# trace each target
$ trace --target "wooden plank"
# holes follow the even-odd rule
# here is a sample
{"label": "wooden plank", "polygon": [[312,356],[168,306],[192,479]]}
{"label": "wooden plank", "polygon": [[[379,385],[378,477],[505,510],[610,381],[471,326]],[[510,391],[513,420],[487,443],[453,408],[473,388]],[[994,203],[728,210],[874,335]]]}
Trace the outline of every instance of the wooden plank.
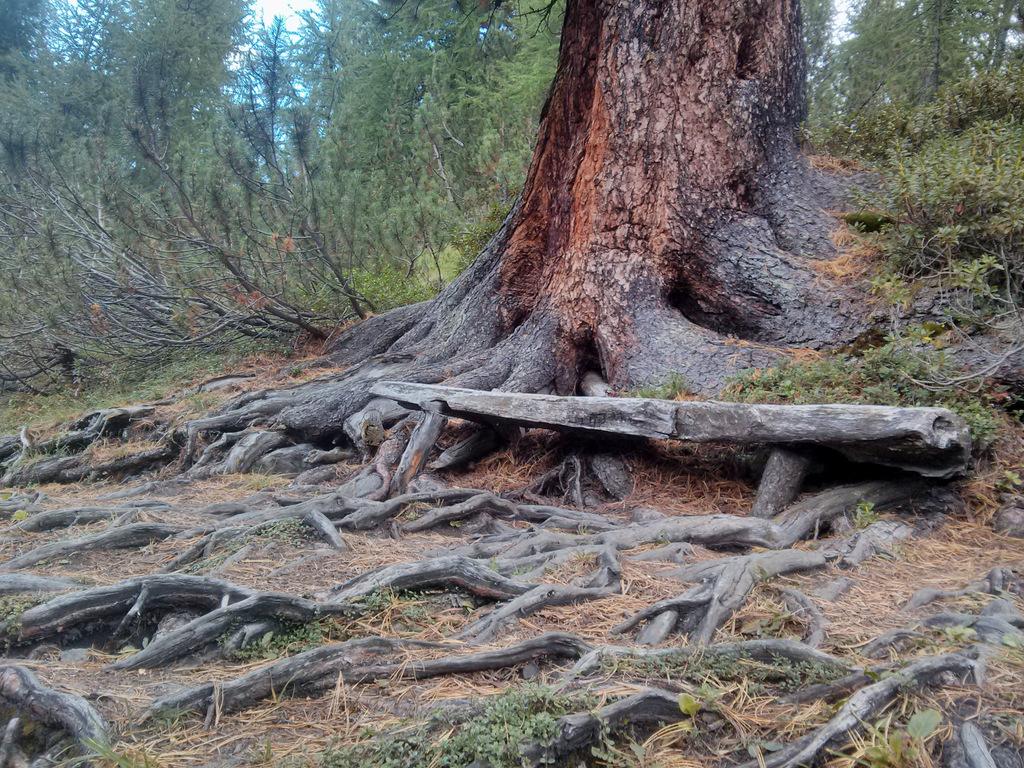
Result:
{"label": "wooden plank", "polygon": [[486,423],[511,424],[590,434],[703,442],[818,446],[832,449],[853,460],[896,467],[931,477],[952,477],[966,470],[970,454],[970,434],[962,419],[947,409],[834,404],[810,405],[774,405],[604,397],[572,397],[475,390],[413,383],[384,381],[372,385],[372,394],[389,398],[408,407]]}

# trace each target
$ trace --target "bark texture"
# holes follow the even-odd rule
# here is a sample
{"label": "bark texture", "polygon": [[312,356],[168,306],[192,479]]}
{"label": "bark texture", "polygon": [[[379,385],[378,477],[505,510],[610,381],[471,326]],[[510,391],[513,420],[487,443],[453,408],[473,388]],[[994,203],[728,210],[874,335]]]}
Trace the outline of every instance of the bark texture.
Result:
{"label": "bark texture", "polygon": [[849,341],[863,329],[864,302],[853,302],[849,287],[830,284],[814,263],[836,256],[829,235],[833,220],[826,210],[843,206],[844,185],[811,169],[800,156],[796,136],[804,105],[799,9],[797,0],[726,0],[720,3],[596,1],[570,0],[567,5],[558,69],[543,115],[535,152],[520,201],[471,267],[434,300],[368,319],[341,336],[331,349],[332,362],[357,367],[331,380],[239,400],[234,409],[197,428],[237,428],[275,414],[286,429],[317,441],[341,434],[345,421],[368,403],[367,384],[388,379],[515,391],[573,393],[586,371],[595,370],[616,390],[680,373],[697,392],[714,393],[728,376],[746,367],[770,364],[788,347],[823,347]]}

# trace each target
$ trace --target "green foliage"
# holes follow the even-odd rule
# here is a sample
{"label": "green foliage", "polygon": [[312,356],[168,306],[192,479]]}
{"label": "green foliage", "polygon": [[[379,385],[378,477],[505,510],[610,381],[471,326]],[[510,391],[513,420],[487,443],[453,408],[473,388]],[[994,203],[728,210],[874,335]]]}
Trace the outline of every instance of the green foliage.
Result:
{"label": "green foliage", "polygon": [[310,534],[310,529],[302,520],[295,518],[288,518],[268,523],[255,528],[251,535],[259,538],[279,541],[294,546],[302,546],[308,541]]}
{"label": "green foliage", "polygon": [[436,287],[431,285],[418,271],[409,272],[386,262],[381,262],[372,267],[354,269],[352,275],[352,281],[357,290],[369,300],[380,313],[399,306],[427,300],[434,295]]}
{"label": "green foliage", "polygon": [[309,650],[329,642],[336,642],[344,637],[339,624],[334,619],[320,618],[306,623],[288,622],[277,630],[267,632],[256,641],[240,649],[235,649],[230,652],[230,658],[235,661],[244,662],[276,659]]}
{"label": "green foliage", "polygon": [[21,615],[30,608],[41,603],[43,598],[36,596],[14,595],[0,596],[0,626],[15,626],[20,623]]}
{"label": "green foliage", "polygon": [[[964,290],[971,298],[973,311],[984,315],[998,311],[1008,285],[1017,290],[1024,270],[1024,123],[1008,122],[977,122],[959,135],[941,135],[924,142],[916,151],[902,153],[892,158],[887,187],[887,205],[897,221],[882,244],[894,268],[908,276],[941,275],[951,287]],[[1024,89],[1024,77],[1019,86]]]}
{"label": "green foliage", "polygon": [[[944,85],[981,74],[989,74],[993,83],[1020,59],[1021,39],[1014,31],[1016,21],[1012,3],[995,0],[859,0],[849,7],[848,25],[841,36],[827,41],[823,46],[810,45],[811,125],[817,127],[836,119],[867,139],[878,111],[889,111],[888,105],[922,105],[932,100]],[[964,103],[962,113],[968,113],[977,106],[981,116],[989,104],[980,99],[973,105]],[[812,24],[820,28],[814,4],[809,7]]]}
{"label": "green foliage", "polygon": [[[219,349],[253,338],[279,337],[300,332],[320,338],[352,317],[429,298],[466,265],[521,187],[556,58],[562,5],[539,0],[506,4],[435,0],[395,5],[337,0],[303,13],[293,33],[279,19],[263,24],[242,0],[132,0],[120,4],[96,0],[12,0],[0,7],[0,18],[14,21],[0,35],[0,236],[11,246],[0,255],[0,323],[5,372],[38,388],[56,389],[73,375],[71,360],[96,364],[129,355],[150,361],[172,347]],[[47,18],[45,33],[38,29],[36,9]]]}
{"label": "green foliage", "polygon": [[[63,391],[50,394],[12,393],[0,395],[0,433],[14,433],[23,425],[49,427],[79,416],[85,411],[162,399],[175,391],[194,385],[197,379],[222,372],[258,349],[274,349],[267,345],[255,346],[251,344],[217,352],[176,351],[159,360],[143,364],[126,359],[81,371],[81,388],[76,391]],[[209,393],[201,393],[195,397],[199,409],[211,404]]]}
{"label": "green foliage", "polygon": [[853,523],[856,530],[862,530],[879,521],[879,515],[875,510],[875,506],[874,502],[862,500],[857,505],[855,510]]}
{"label": "green foliage", "polygon": [[915,712],[903,728],[894,728],[892,715],[868,727],[870,743],[864,748],[858,763],[866,768],[907,768],[920,764],[926,749],[925,742],[935,734],[942,722],[942,715],[938,710],[929,709]]}
{"label": "green foliage", "polygon": [[467,226],[450,240],[450,245],[458,252],[458,258],[454,270],[454,274],[459,274],[467,268],[481,251],[485,248],[492,238],[498,231],[511,210],[510,204],[493,203],[485,216],[474,222],[469,222]]}
{"label": "green foliage", "polygon": [[811,132],[812,142],[820,149],[844,156],[851,156],[883,163],[895,152],[905,153],[915,151],[931,140],[958,136],[977,124],[1004,121],[1018,124],[1024,120],[1024,66],[1017,65],[1006,71],[992,71],[952,82],[940,90],[934,99],[916,106],[904,100],[889,101],[860,111],[851,119],[838,119]]}
{"label": "green foliage", "polygon": [[683,376],[679,374],[672,374],[659,384],[651,385],[622,393],[619,396],[672,400],[692,393],[692,388]]}
{"label": "green foliage", "polygon": [[747,371],[735,378],[723,389],[722,397],[736,402],[798,404],[832,403],[871,404],[894,406],[935,406],[948,408],[964,418],[975,440],[984,445],[993,439],[998,429],[998,420],[986,396],[959,389],[936,390],[921,383],[955,372],[952,365],[939,350],[927,346],[918,348],[903,341],[891,341],[879,347],[867,349],[860,356],[839,354],[805,362],[787,363],[774,368]]}
{"label": "green foliage", "polygon": [[[557,721],[559,717],[586,707],[587,701],[558,694],[548,688],[534,685],[524,685],[509,690],[488,700],[481,713],[464,722],[435,723],[435,728],[417,727],[394,733],[369,734],[368,740],[360,744],[332,749],[323,754],[320,764],[323,768],[360,768],[371,765],[380,768],[460,768],[475,762],[494,768],[519,768],[524,762],[519,748],[527,742],[548,743],[557,735]],[[454,729],[449,733],[440,733],[447,728]]]}

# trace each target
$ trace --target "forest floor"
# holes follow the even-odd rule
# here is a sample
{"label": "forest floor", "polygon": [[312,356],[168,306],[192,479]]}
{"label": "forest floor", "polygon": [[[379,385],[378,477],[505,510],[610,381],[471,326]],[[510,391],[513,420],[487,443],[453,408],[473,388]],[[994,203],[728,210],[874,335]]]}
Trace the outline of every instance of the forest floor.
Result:
{"label": "forest floor", "polygon": [[[160,629],[144,620],[112,640],[109,626],[99,636],[86,625],[50,636],[47,642],[9,649],[8,655],[54,689],[79,695],[92,704],[110,726],[111,744],[100,764],[148,766],[263,765],[356,765],[344,745],[365,744],[364,765],[427,765],[428,761],[386,762],[385,749],[370,746],[384,734],[414,734],[430,713],[541,684],[563,689],[571,661],[531,660],[482,671],[408,680],[401,667],[426,659],[511,647],[550,632],[571,633],[593,648],[633,643],[631,634],[613,633],[615,626],[645,607],[680,593],[679,567],[719,560],[723,553],[693,542],[666,559],[636,559],[667,544],[654,540],[619,552],[620,590],[575,604],[545,606],[511,622],[482,644],[452,638],[490,613],[494,601],[450,589],[381,589],[367,596],[358,615],[322,617],[307,623],[282,624],[244,648],[229,651],[221,640],[172,663],[141,669],[111,669],[111,664],[135,654]],[[1002,599],[1024,614],[1019,580],[999,588],[962,591],[996,568],[1024,574],[1024,542],[992,530],[994,476],[1019,457],[1021,435],[1012,435],[1004,457],[957,487],[967,504],[952,514],[875,513],[869,505],[849,514],[848,535],[890,519],[908,524],[911,535],[885,545],[858,565],[836,558],[820,568],[760,581],[716,631],[714,643],[807,637],[812,621],[786,601],[787,589],[811,598],[824,633],[818,648],[853,669],[896,663],[973,648],[979,637],[969,625],[924,625],[933,614],[984,615],[987,604]],[[691,766],[735,763],[737,754],[760,758],[827,725],[846,696],[796,702],[785,697],[812,679],[787,684],[788,675],[742,659],[730,668],[680,669],[669,664],[627,667],[603,664],[571,690],[586,693],[589,712],[653,685],[698,702],[687,727],[652,728],[608,739],[586,759],[600,765]],[[101,532],[127,521],[201,530],[223,520],[223,502],[288,504],[291,477],[251,473],[213,476],[176,484],[109,480],[8,489],[0,500],[31,499],[27,514],[10,503],[1,520],[0,564],[46,544]],[[944,685],[905,690],[869,714],[868,727],[844,735],[822,756],[836,765],[884,768],[931,764],[963,720],[977,721],[992,747],[1024,755],[1024,643],[1008,636],[988,646],[983,682],[945,679]],[[322,600],[333,587],[385,566],[430,560],[471,542],[474,525],[457,523],[421,532],[401,532],[395,524],[368,530],[342,530],[343,549],[332,547],[296,520],[283,520],[179,567],[176,573],[214,578],[251,590]],[[671,519],[711,515],[746,516],[753,502],[757,479],[735,450],[651,442],[623,454],[634,481],[632,494],[585,509],[623,527],[652,509]],[[217,706],[217,686],[310,648],[370,636],[437,643],[399,646],[389,659],[397,671],[365,683],[350,683],[340,673],[320,692],[292,698],[284,681],[267,697],[236,712]],[[128,548],[66,552],[16,572],[70,580],[81,590],[160,573],[206,534],[198,533]],[[560,462],[570,447],[564,437],[539,430],[466,469],[438,474],[444,485],[513,495]],[[280,381],[260,375],[223,391],[181,395],[158,406],[162,418],[183,419],[245,389],[267,387]],[[110,509],[108,517],[45,531],[25,531],[22,522],[47,511],[74,508]],[[547,567],[543,584],[578,587],[595,567],[595,556],[584,552]],[[147,717],[155,700],[213,682],[213,703],[203,711],[169,710]],[[13,619],[53,594],[0,595],[3,616]],[[914,628],[914,641],[864,655],[871,640],[900,628]],[[302,489],[302,499],[326,496],[360,465],[336,463],[335,480]],[[916,713],[934,709],[944,714],[942,723],[919,737],[910,722]],[[949,590],[920,608],[907,610],[906,603],[923,589]],[[95,454],[123,452],[125,443],[94,443]],[[792,546],[811,552],[825,545],[814,535]],[[429,504],[411,504],[398,520],[412,520]],[[441,741],[457,732],[457,725],[430,732]],[[326,373],[279,373],[281,382]],[[685,641],[673,634],[658,647],[677,648]],[[517,520],[511,527],[527,530],[534,524]],[[571,507],[563,497],[546,502]]]}

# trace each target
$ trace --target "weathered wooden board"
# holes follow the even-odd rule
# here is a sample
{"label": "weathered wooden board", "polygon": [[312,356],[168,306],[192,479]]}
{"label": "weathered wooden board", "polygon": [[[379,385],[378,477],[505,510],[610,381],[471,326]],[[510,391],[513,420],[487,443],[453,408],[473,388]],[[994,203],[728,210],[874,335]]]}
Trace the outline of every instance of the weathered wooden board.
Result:
{"label": "weathered wooden board", "polygon": [[833,404],[811,405],[774,405],[604,397],[572,397],[475,390],[413,383],[378,381],[371,390],[374,395],[390,398],[408,407],[486,423],[511,424],[593,434],[703,442],[721,442],[743,444],[814,445],[833,449],[853,460],[896,467],[931,477],[952,477],[967,469],[971,446],[968,428],[962,419],[947,409]]}

